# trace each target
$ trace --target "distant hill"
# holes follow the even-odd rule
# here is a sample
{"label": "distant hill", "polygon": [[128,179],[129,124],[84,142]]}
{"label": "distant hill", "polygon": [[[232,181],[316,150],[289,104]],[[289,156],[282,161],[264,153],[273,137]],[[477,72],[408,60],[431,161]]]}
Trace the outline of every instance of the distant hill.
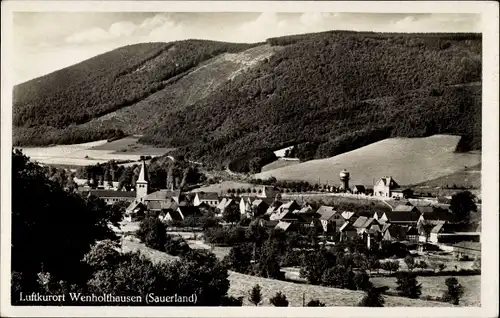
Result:
{"label": "distant hill", "polygon": [[370,186],[382,176],[392,176],[401,185],[412,185],[445,176],[463,170],[465,166],[474,166],[481,162],[480,154],[460,153],[453,152],[458,144],[460,136],[435,135],[430,137],[420,138],[392,138],[377,142],[361,148],[326,159],[312,160],[302,163],[256,174],[254,178],[266,179],[273,176],[279,180],[300,180],[312,183],[321,183],[340,184],[339,174],[344,168],[348,170],[351,176],[350,185],[360,184]]}
{"label": "distant hill", "polygon": [[465,168],[451,174],[445,176],[430,180],[424,182],[416,185],[416,186],[421,188],[426,187],[433,188],[438,187],[448,189],[464,189],[462,188],[471,189],[481,189],[481,164],[479,164],[474,166]]}
{"label": "distant hill", "polygon": [[168,43],[139,44],[118,49],[62,70],[16,86],[14,90],[14,145],[41,145],[83,142],[128,134],[142,134],[141,143],[177,148],[175,155],[202,162],[211,167],[227,166],[236,158],[244,162],[234,163],[242,172],[255,170],[269,162],[266,150],[274,151],[295,144],[300,160],[331,157],[391,137],[421,137],[436,134],[450,134],[463,136],[458,147],[459,152],[481,148],[481,34],[386,34],[333,31],[269,39],[266,43],[238,44],[193,40]]}

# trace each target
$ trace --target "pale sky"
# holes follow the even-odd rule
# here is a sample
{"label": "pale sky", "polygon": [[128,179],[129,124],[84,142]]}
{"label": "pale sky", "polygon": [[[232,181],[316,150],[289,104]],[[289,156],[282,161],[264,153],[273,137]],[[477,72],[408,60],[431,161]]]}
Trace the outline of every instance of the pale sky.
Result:
{"label": "pale sky", "polygon": [[13,66],[14,83],[20,83],[82,61],[97,55],[125,45],[146,42],[166,42],[187,39],[204,39],[234,42],[260,42],[270,37],[333,30],[375,31],[382,32],[481,32],[480,14],[407,14],[353,13],[322,13],[318,12],[294,13],[146,13],[139,12],[119,13],[87,13],[15,12],[13,24],[14,54]]}

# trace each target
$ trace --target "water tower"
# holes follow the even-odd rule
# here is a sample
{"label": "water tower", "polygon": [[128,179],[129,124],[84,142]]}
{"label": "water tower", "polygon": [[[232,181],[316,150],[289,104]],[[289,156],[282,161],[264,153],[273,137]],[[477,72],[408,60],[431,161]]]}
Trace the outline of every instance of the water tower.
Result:
{"label": "water tower", "polygon": [[350,174],[346,169],[344,169],[339,173],[341,184],[341,189],[345,192],[347,192],[349,190],[349,186]]}

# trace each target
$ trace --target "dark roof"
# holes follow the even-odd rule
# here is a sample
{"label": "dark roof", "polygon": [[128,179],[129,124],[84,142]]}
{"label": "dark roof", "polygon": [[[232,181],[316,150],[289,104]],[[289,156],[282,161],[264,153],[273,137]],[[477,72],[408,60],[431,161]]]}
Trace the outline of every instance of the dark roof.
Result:
{"label": "dark roof", "polygon": [[385,233],[390,235],[390,237],[395,239],[398,240],[403,240],[405,239],[406,231],[407,233],[406,228],[401,226],[392,224],[386,228],[386,232]]}
{"label": "dark roof", "polygon": [[215,192],[206,192],[208,193],[202,192],[197,192],[196,194],[200,200],[218,200],[218,194]]}
{"label": "dark roof", "polygon": [[365,191],[365,189],[364,185],[355,185],[354,188],[355,189],[359,190],[357,191],[363,191],[361,192]]}
{"label": "dark roof", "polygon": [[170,210],[166,213],[168,213],[172,219],[173,220],[178,221],[182,221],[183,219],[179,212],[176,210]]}
{"label": "dark roof", "polygon": [[[100,198],[135,198],[136,196],[136,191],[123,191],[103,190],[90,190],[86,193]],[[86,192],[82,192],[82,194],[84,193]]]}
{"label": "dark roof", "polygon": [[146,201],[146,205],[149,210],[168,210],[166,209],[176,210],[178,206],[178,204],[174,201],[168,201],[164,200],[158,201],[159,200],[156,200],[152,201]]}
{"label": "dark roof", "polygon": [[412,190],[408,188],[396,188],[392,189],[392,192],[412,192]]}
{"label": "dark roof", "polygon": [[198,207],[190,206],[179,206],[177,210],[178,211],[180,210],[182,213],[184,217],[193,216],[191,215],[196,215],[200,214],[200,211]]}
{"label": "dark roof", "polygon": [[420,213],[416,212],[400,212],[388,211],[385,213],[389,222],[417,222],[421,215]]}
{"label": "dark roof", "polygon": [[391,177],[382,177],[381,180],[382,180],[384,185],[387,186],[389,186],[391,188],[398,188],[399,186],[395,180]]}

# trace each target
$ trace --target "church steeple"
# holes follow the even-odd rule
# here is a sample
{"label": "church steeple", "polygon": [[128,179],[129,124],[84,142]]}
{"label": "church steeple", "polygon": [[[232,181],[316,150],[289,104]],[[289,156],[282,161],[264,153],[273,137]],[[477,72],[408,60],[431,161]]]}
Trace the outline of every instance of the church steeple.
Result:
{"label": "church steeple", "polygon": [[149,186],[148,188],[149,180],[149,179],[147,171],[146,164],[144,160],[142,160],[140,173],[136,182],[136,199],[142,203],[144,199],[149,192]]}

